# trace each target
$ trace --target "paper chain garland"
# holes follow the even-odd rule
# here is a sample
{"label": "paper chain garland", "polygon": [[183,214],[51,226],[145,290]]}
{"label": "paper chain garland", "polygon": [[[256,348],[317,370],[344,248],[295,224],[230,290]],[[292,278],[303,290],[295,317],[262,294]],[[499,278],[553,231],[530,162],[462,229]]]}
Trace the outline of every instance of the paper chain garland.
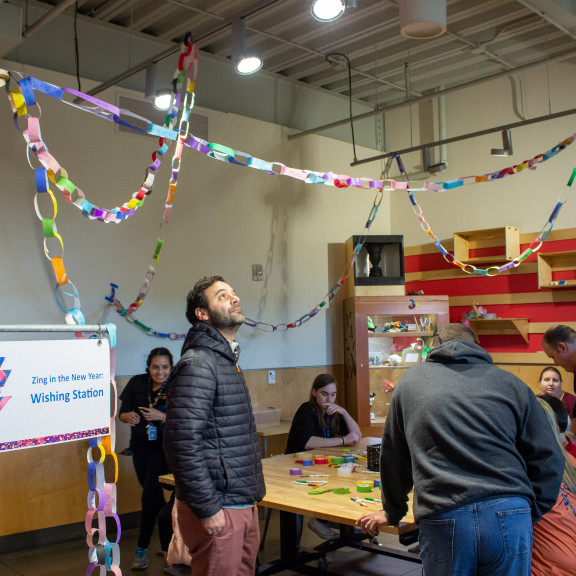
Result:
{"label": "paper chain garland", "polygon": [[[118,457],[115,451],[115,420],[117,408],[117,392],[114,380],[114,371],[111,375],[114,392],[114,411],[110,421],[110,435],[97,437],[89,439],[89,445],[87,453],[88,465],[87,477],[88,487],[87,505],[88,509],[85,520],[86,540],[89,550],[88,555],[89,563],[85,576],[91,576],[99,567],[99,576],[105,576],[109,570],[117,576],[121,576],[119,543],[121,536],[121,525],[117,510]],[[105,471],[105,460],[108,455],[112,459],[114,467],[114,480],[106,482]],[[116,536],[113,542],[108,540],[106,529],[106,518],[112,518],[116,526]],[[96,451],[97,455],[96,460],[92,454]],[[114,349],[110,354],[114,359]],[[94,520],[97,520],[97,527],[94,526]],[[112,371],[114,365],[112,360]]]}
{"label": "paper chain garland", "polygon": [[[576,168],[574,168],[570,177],[565,187],[560,193],[555,206],[547,222],[546,222],[538,235],[524,252],[509,262],[501,266],[491,266],[485,269],[476,268],[475,266],[463,263],[457,260],[454,255],[445,249],[438,238],[433,232],[424,217],[421,208],[417,202],[412,191],[408,190],[409,198],[411,202],[413,211],[419,220],[422,228],[431,239],[434,244],[442,254],[444,259],[458,267],[465,273],[489,276],[494,276],[513,268],[517,267],[530,256],[539,250],[545,240],[552,229],[555,221],[562,207],[566,202],[570,191],[576,177]],[[388,171],[392,161],[396,159],[400,172],[407,176],[400,156],[394,154],[389,158],[386,168],[386,172]],[[560,200],[563,195],[564,197],[563,201]]]}
{"label": "paper chain garland", "polygon": [[[444,248],[427,223],[413,193],[419,190],[445,191],[468,184],[488,182],[519,173],[527,168],[534,170],[542,162],[547,161],[576,140],[576,133],[549,150],[519,164],[486,175],[462,177],[443,182],[421,182],[416,185],[387,178],[376,180],[290,168],[278,162],[268,162],[217,143],[210,143],[189,134],[189,115],[193,106],[197,61],[197,44],[191,58],[192,48],[189,43],[183,43],[173,89],[171,109],[164,126],[159,126],[142,117],[69,88],[61,89],[31,77],[18,81],[13,73],[0,70],[0,80],[16,82],[20,88],[8,92],[16,126],[20,130],[17,119],[25,115],[29,126],[21,131],[28,145],[43,166],[36,169],[37,192],[48,192],[54,206],[53,218],[43,218],[35,201],[37,215],[42,221],[46,238],[56,238],[63,252],[63,242],[56,230],[55,220],[57,208],[54,196],[48,187],[48,178],[63,192],[65,200],[77,206],[87,218],[109,222],[119,222],[133,215],[138,207],[142,206],[146,195],[151,193],[155,175],[168,148],[164,140],[177,142],[163,223],[168,223],[177,182],[183,146],[190,147],[214,159],[263,171],[268,174],[283,175],[311,183],[332,185],[341,188],[375,188],[379,191],[403,189],[407,191],[414,211],[422,227],[446,260],[468,273],[492,276],[518,266],[527,258],[539,249],[551,230],[555,219],[566,200],[560,201],[561,194],[551,215],[538,236],[520,256],[500,267],[492,266],[484,270],[459,261]],[[148,167],[144,183],[128,203],[111,210],[97,208],[87,201],[82,191],[73,184],[66,172],[48,151],[40,136],[39,118],[31,117],[27,107],[37,105],[34,95],[35,90],[59,99],[68,104],[137,131],[159,136],[159,147],[152,156],[152,162]],[[112,294],[106,298],[122,316],[150,335],[177,339],[185,335],[155,331],[133,318],[133,314],[142,304],[149,290],[164,240],[159,237],[151,264],[137,298],[126,310],[115,297],[116,284],[111,284]],[[76,287],[67,279],[61,256],[52,257],[44,240],[45,255],[51,260],[57,280],[57,298],[62,309],[67,310],[62,303],[64,296],[72,296],[75,305],[68,309],[67,321],[83,323]],[[247,319],[246,325],[274,332],[300,326],[318,313],[331,300],[347,278],[362,246],[359,241],[340,280],[325,296],[322,302],[307,314],[289,324],[273,325]],[[182,91],[176,88],[186,78],[186,88],[182,115],[179,130],[173,130],[172,121],[177,115]],[[94,108],[63,100],[66,92],[93,104]],[[394,155],[389,158],[385,175],[388,176],[390,162],[395,158],[402,174],[406,174],[399,156]],[[124,115],[144,123],[146,130],[122,119]],[[373,220],[381,200],[381,195],[367,223],[367,230]],[[60,289],[69,284],[73,290],[72,294]],[[191,81],[188,74],[194,62],[194,77]],[[568,192],[574,180],[574,172],[567,186]]]}

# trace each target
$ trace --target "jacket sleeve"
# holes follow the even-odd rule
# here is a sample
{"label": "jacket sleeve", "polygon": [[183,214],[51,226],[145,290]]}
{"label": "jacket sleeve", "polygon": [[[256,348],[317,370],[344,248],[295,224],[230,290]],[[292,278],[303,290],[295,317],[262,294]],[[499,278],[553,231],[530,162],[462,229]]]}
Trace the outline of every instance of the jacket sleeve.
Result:
{"label": "jacket sleeve", "polygon": [[380,467],[383,508],[390,524],[397,525],[408,511],[408,495],[413,486],[413,479],[410,449],[407,443],[403,428],[403,422],[399,397],[399,391],[397,387],[392,398],[387,416],[382,440],[380,456]]}
{"label": "jacket sleeve", "polygon": [[[178,497],[184,501],[198,518],[210,518],[222,508],[222,496],[216,488],[209,467],[215,465],[207,461],[204,437],[207,430],[213,428],[213,405],[216,392],[216,377],[207,358],[195,357],[180,362],[170,377],[167,401],[167,416],[164,434],[164,448],[168,465],[175,478]],[[213,450],[215,460],[219,462],[218,450]],[[224,478],[224,471],[221,470],[220,478]]]}
{"label": "jacket sleeve", "polygon": [[527,474],[533,489],[535,501],[532,511],[533,520],[538,521],[544,514],[552,509],[556,503],[559,492],[564,470],[564,456],[545,414],[531,390],[527,388],[528,400],[528,406],[525,417],[524,425],[517,441],[517,447],[526,464]]}

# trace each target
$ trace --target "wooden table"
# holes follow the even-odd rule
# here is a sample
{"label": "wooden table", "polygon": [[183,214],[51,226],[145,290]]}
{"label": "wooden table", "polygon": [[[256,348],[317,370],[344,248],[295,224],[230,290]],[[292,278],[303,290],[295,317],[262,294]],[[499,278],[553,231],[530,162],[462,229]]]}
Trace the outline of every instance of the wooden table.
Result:
{"label": "wooden table", "polygon": [[[357,493],[357,481],[379,479],[379,474],[367,471],[366,460],[357,460],[356,471],[351,475],[338,474],[338,469],[323,465],[303,466],[295,462],[298,458],[292,454],[262,460],[267,494],[259,505],[280,511],[281,558],[271,563],[260,567],[257,573],[261,576],[268,576],[284,570],[308,574],[316,573],[326,575],[331,573],[306,565],[313,561],[323,561],[326,553],[346,546],[370,551],[419,563],[421,559],[415,554],[362,541],[370,538],[364,534],[355,534],[353,528],[358,518],[367,513],[381,509],[381,504],[368,504],[364,507],[351,500]],[[341,524],[340,539],[323,543],[312,552],[300,552],[299,541],[302,528],[302,514]],[[350,494],[340,495],[330,492],[314,495],[308,494],[308,487],[292,483],[300,476],[290,476],[290,467],[303,469],[303,474],[328,474],[328,477],[304,478],[308,480],[329,481],[322,487],[331,488],[349,487]],[[340,447],[310,451],[314,455],[341,456],[351,453],[365,455],[367,445],[380,444],[380,438],[363,438],[355,447],[343,447],[350,451],[344,453]],[[412,501],[410,497],[408,514],[399,527],[383,526],[379,530],[408,538],[418,531],[412,513]],[[371,493],[362,495],[380,499],[380,489],[376,489]]]}
{"label": "wooden table", "polygon": [[[368,504],[365,508],[350,499],[357,494],[356,486],[358,481],[379,479],[379,474],[366,471],[367,460],[360,460],[356,467],[361,470],[349,475],[338,474],[338,469],[323,465],[304,466],[295,463],[297,456],[292,453],[262,460],[267,494],[258,506],[280,510],[281,558],[258,568],[259,576],[267,576],[286,570],[308,574],[316,573],[328,576],[329,572],[305,565],[310,562],[323,559],[327,552],[348,546],[419,563],[420,559],[416,554],[363,542],[370,537],[364,534],[355,534],[353,528],[358,518],[367,513],[381,509],[381,504]],[[339,540],[324,542],[312,552],[300,552],[299,543],[302,526],[302,514],[338,523],[341,527]],[[329,477],[305,478],[309,480],[328,481],[325,488],[348,487],[351,494],[339,495],[330,492],[309,496],[307,486],[292,483],[300,476],[290,476],[290,468],[302,467],[303,474],[328,474]],[[381,526],[380,531],[399,535],[400,539],[409,539],[417,530],[412,513],[412,498],[410,494],[409,512],[399,527]],[[352,453],[365,455],[367,445],[380,444],[380,438],[364,438],[354,447],[344,447]],[[338,456],[347,454],[340,447],[311,451],[310,454]],[[174,485],[173,475],[160,476],[162,482]],[[359,495],[377,498],[381,498],[379,489],[375,489],[372,493]]]}

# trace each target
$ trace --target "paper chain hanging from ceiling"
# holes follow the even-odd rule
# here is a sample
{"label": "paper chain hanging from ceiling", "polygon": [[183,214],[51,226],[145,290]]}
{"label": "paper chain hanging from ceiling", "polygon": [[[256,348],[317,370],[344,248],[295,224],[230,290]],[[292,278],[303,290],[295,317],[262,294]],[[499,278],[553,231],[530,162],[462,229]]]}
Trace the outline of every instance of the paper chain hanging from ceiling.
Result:
{"label": "paper chain hanging from ceiling", "polygon": [[[171,107],[164,126],[159,126],[142,117],[72,89],[62,89],[31,77],[16,79],[16,73],[0,70],[0,82],[4,79],[16,126],[22,133],[28,145],[43,167],[35,168],[37,191],[49,195],[54,207],[53,218],[43,218],[38,207],[38,193],[35,200],[37,216],[42,220],[45,235],[44,248],[47,257],[51,260],[58,283],[57,300],[66,315],[66,322],[84,323],[77,291],[66,275],[61,256],[51,257],[45,241],[49,238],[56,238],[63,251],[63,242],[56,230],[55,220],[57,209],[55,197],[48,187],[48,180],[52,181],[63,193],[65,200],[79,208],[84,216],[105,222],[120,222],[133,215],[152,191],[155,175],[168,148],[167,142],[177,141],[172,163],[172,174],[162,223],[168,223],[175,192],[183,147],[187,146],[212,158],[241,166],[258,169],[268,174],[289,176],[309,183],[326,184],[341,188],[377,189],[377,194],[370,216],[366,224],[366,234],[375,217],[382,198],[382,190],[407,190],[414,211],[422,227],[446,260],[468,273],[491,276],[518,266],[539,248],[553,227],[553,223],[566,199],[558,201],[550,217],[540,233],[525,252],[516,259],[500,267],[494,266],[484,270],[460,262],[442,246],[426,221],[413,193],[420,190],[443,191],[474,183],[489,182],[518,173],[527,168],[536,169],[539,164],[553,157],[576,139],[576,133],[564,140],[550,150],[520,164],[481,176],[462,177],[443,182],[402,182],[387,178],[391,160],[396,158],[401,174],[406,174],[399,156],[391,155],[382,181],[290,168],[278,162],[268,162],[216,143],[211,143],[189,135],[189,118],[194,102],[194,93],[197,68],[198,47],[187,44],[182,45],[178,66],[174,77]],[[49,152],[41,137],[39,117],[30,116],[28,109],[32,106],[38,106],[33,91],[38,91],[61,100],[65,103],[136,131],[159,136],[159,148],[152,154],[152,162],[146,170],[145,181],[128,203],[110,210],[98,208],[86,200],[84,194],[68,177],[67,173]],[[160,236],[143,285],[135,301],[126,310],[115,296],[117,285],[113,284],[111,296],[106,298],[120,314],[150,335],[181,339],[181,334],[158,332],[137,321],[132,315],[141,305],[149,290],[164,240]],[[340,280],[325,296],[322,302],[307,314],[289,324],[273,325],[247,319],[246,325],[270,331],[275,331],[299,326],[313,317],[331,300],[346,280],[362,247],[365,236],[357,244]],[[93,104],[93,108],[63,99],[67,93]],[[182,114],[178,131],[173,129],[173,123],[182,102]],[[124,120],[122,116],[134,118],[146,125],[146,130]],[[27,128],[21,130],[17,120],[24,116],[28,122]],[[68,308],[63,302],[65,296],[72,297],[74,305]],[[10,79],[18,85],[17,89],[9,90]],[[567,185],[568,191],[574,180],[574,172]],[[194,64],[194,76],[190,79],[190,69]],[[182,85],[185,96],[182,101]]]}

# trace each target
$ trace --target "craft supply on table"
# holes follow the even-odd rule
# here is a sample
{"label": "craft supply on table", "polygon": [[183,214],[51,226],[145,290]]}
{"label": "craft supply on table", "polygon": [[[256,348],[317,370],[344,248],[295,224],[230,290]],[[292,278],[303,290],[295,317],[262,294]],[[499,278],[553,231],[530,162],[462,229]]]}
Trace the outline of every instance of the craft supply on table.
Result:
{"label": "craft supply on table", "polygon": [[297,481],[292,481],[292,483],[297,484],[311,486],[321,486],[325,485],[328,481],[324,480],[295,480]]}
{"label": "craft supply on table", "polygon": [[329,492],[333,491],[331,490],[333,489],[323,488],[312,488],[308,490],[308,494],[313,495],[321,494]]}
{"label": "craft supply on table", "polygon": [[338,469],[337,470],[337,474],[340,475],[351,475],[354,471],[354,466],[356,466],[352,463],[342,463]]}
{"label": "craft supply on table", "polygon": [[329,474],[307,474],[300,477],[304,478],[321,477],[329,477]]}
{"label": "craft supply on table", "polygon": [[371,484],[359,483],[356,488],[359,493],[368,493],[372,492],[372,486]]}
{"label": "craft supply on table", "polygon": [[367,505],[366,503],[357,498],[351,497],[350,499],[360,505],[364,507],[368,506]]}
{"label": "craft supply on table", "polygon": [[302,469],[300,468],[291,468],[290,471],[290,475],[301,475],[302,473]]}
{"label": "craft supply on table", "polygon": [[350,489],[347,487],[342,487],[340,488],[333,488],[333,492],[334,494],[343,495],[348,494],[350,493]]}

